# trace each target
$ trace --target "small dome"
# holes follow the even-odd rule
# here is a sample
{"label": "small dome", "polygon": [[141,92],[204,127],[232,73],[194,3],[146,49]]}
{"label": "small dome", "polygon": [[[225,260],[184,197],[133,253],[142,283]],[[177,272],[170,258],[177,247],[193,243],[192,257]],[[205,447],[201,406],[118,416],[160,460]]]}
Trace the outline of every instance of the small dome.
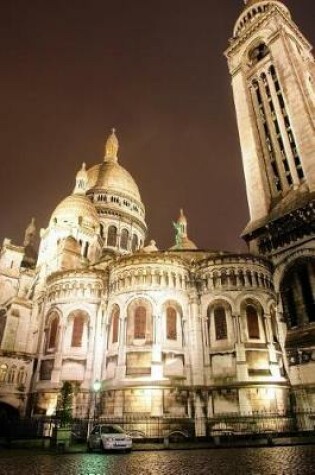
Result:
{"label": "small dome", "polygon": [[141,202],[141,199],[138,187],[134,180],[128,171],[123,168],[119,163],[112,161],[106,161],[101,164],[96,165],[88,170],[89,185],[89,189],[93,188],[99,190],[104,190],[123,194],[131,197],[140,202]]}
{"label": "small dome", "polygon": [[77,172],[76,179],[76,185],[73,193],[76,194],[82,194],[84,195],[86,191],[88,183],[88,177],[86,169],[86,164],[83,162],[81,169]]}
{"label": "small dome", "polygon": [[170,248],[170,250],[194,250],[198,249],[195,243],[186,236],[183,236],[181,239],[180,243],[175,245]]}
{"label": "small dome", "polygon": [[182,240],[181,245],[181,249],[186,250],[190,250],[197,249],[197,247],[195,243],[187,237],[183,237]]}
{"label": "small dome", "polygon": [[51,217],[50,226],[56,222],[59,224],[78,224],[80,221],[82,225],[92,228],[95,228],[99,226],[99,218],[95,208],[87,196],[77,194],[73,194],[64,199],[56,208]]}

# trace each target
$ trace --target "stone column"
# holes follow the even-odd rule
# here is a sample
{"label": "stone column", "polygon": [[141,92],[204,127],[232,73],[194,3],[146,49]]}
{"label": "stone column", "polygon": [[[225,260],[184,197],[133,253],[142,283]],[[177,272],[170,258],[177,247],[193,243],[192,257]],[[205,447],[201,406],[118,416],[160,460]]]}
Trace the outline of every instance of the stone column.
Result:
{"label": "stone column", "polygon": [[163,415],[163,390],[161,389],[152,389],[151,392],[151,416],[154,417],[162,417]]}
{"label": "stone column", "polygon": [[86,364],[84,380],[84,384],[85,388],[91,390],[92,374],[93,361],[93,357],[95,333],[96,319],[96,315],[93,323],[95,324],[90,323],[88,330],[88,336],[89,334],[88,343],[88,347]]}
{"label": "stone column", "polygon": [[192,372],[193,382],[194,385],[204,385],[204,367],[203,354],[202,331],[202,323],[200,313],[200,300],[196,290],[192,289],[190,292],[189,301],[189,312],[190,316],[189,327],[189,340],[190,356]]}
{"label": "stone column", "polygon": [[207,412],[207,416],[208,418],[212,418],[214,415],[213,398],[213,393],[209,393],[208,396]]}
{"label": "stone column", "polygon": [[59,383],[60,381],[62,367],[63,351],[63,344],[65,329],[65,327],[62,322],[61,324],[58,328],[57,339],[57,348],[55,354],[54,363],[52,372],[51,377],[51,382],[54,383]]}
{"label": "stone column", "polygon": [[163,377],[162,351],[162,326],[161,321],[162,319],[160,315],[154,315],[153,318],[153,327],[154,337],[152,347],[152,358],[151,365],[152,363],[151,369],[152,373],[151,374],[153,380],[161,380]]}
{"label": "stone column", "polygon": [[250,396],[248,393],[248,389],[246,388],[240,388],[239,391],[239,401],[240,411],[240,415],[252,415],[252,406],[250,398]]}
{"label": "stone column", "polygon": [[207,436],[206,435],[206,419],[205,415],[203,411],[203,404],[201,398],[199,394],[195,394],[195,432],[197,437]]}
{"label": "stone column", "polygon": [[118,361],[115,375],[116,379],[120,380],[124,378],[126,374],[126,329],[127,315],[125,314],[126,315],[121,315],[120,320],[119,344],[118,353]]}
{"label": "stone column", "polygon": [[117,417],[122,417],[124,412],[124,399],[123,390],[118,390],[120,391],[115,391],[115,395],[114,412],[114,416]]}

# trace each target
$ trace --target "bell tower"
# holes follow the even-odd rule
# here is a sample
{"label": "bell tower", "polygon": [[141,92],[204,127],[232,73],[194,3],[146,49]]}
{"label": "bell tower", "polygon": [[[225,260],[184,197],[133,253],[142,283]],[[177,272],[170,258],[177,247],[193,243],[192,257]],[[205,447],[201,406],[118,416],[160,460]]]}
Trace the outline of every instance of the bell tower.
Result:
{"label": "bell tower", "polygon": [[248,0],[234,27],[233,37],[226,52],[232,83],[242,155],[250,215],[250,221],[244,231],[243,236],[252,252],[268,255],[275,255],[284,247],[312,235],[314,230],[314,221],[313,201],[315,194],[315,64],[311,51],[312,47],[292,20],[290,13],[284,3],[274,0]]}
{"label": "bell tower", "polygon": [[314,425],[308,415],[314,406],[315,396],[315,87],[315,65],[310,44],[292,20],[289,10],[280,0],[246,0],[244,8],[235,25],[233,35],[226,53],[232,83],[250,216],[250,220],[242,234],[252,253],[268,257],[274,265],[273,280],[278,299],[277,320],[282,331],[281,346],[285,347],[287,358],[286,366],[292,387],[292,408],[296,409],[297,421],[300,428],[309,430]]}

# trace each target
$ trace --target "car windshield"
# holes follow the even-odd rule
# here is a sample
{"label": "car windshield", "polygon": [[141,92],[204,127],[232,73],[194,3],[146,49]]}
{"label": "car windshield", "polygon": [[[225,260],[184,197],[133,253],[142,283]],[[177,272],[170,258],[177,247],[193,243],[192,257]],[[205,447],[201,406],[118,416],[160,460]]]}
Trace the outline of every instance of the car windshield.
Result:
{"label": "car windshield", "polygon": [[124,433],[123,429],[119,426],[115,425],[111,426],[112,425],[101,426],[101,433],[104,434],[111,434],[120,433]]}

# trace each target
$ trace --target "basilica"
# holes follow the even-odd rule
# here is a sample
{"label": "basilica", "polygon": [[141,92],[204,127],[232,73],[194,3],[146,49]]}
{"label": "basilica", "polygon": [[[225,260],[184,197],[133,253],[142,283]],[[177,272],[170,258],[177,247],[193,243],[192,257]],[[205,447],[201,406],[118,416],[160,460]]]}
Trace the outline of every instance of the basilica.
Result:
{"label": "basilica", "polygon": [[106,141],[103,160],[89,168],[83,163],[74,180],[73,191],[55,207],[45,229],[41,229],[39,250],[35,245],[37,233],[34,219],[27,228],[22,246],[5,237],[0,251],[0,409],[24,417],[55,416],[59,392],[66,381],[73,387],[73,417],[118,420],[176,420],[179,427],[188,420],[193,422],[196,435],[204,436],[219,428],[234,430],[236,422],[248,431],[247,423],[263,424],[269,430],[287,430],[293,421],[300,430],[314,429],[315,417],[315,128],[315,65],[311,46],[294,22],[288,9],[281,0],[247,0],[237,22],[225,53],[231,77],[250,217],[242,236],[248,246],[248,253],[199,250],[189,237],[189,229],[184,210],[180,210],[174,229],[174,245],[168,250],[159,250],[155,242],[146,242],[145,208],[137,183],[122,165],[117,134],[113,129]]}

